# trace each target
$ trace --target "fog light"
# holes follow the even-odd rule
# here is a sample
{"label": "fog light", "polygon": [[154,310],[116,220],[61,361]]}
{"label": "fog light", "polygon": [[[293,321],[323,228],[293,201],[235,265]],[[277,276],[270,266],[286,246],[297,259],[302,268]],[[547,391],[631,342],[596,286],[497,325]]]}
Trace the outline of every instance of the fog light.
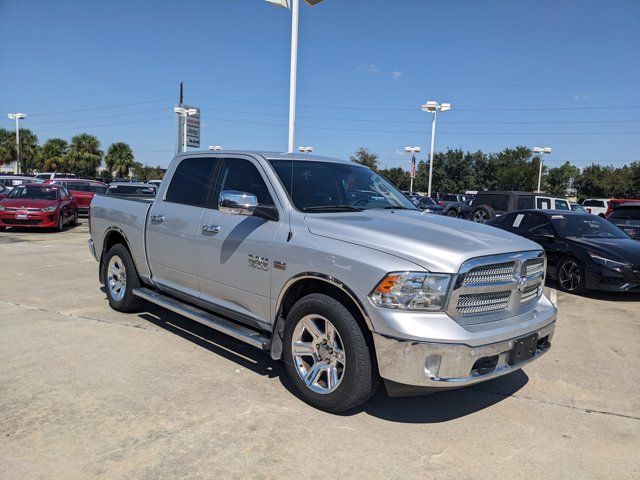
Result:
{"label": "fog light", "polygon": [[439,374],[439,371],[442,359],[441,355],[437,354],[432,354],[425,359],[425,371],[426,375],[432,378],[437,378]]}

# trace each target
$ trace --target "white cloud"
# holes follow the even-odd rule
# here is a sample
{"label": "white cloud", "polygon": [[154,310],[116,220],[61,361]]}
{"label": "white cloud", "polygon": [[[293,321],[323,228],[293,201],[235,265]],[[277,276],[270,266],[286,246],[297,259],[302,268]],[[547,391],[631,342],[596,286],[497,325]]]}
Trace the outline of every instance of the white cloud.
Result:
{"label": "white cloud", "polygon": [[364,72],[370,74],[379,74],[380,72],[378,68],[375,65],[371,64],[361,64],[355,68],[359,71]]}
{"label": "white cloud", "polygon": [[589,96],[585,93],[580,93],[582,94],[577,94],[573,95],[573,98],[578,101],[587,99]]}
{"label": "white cloud", "polygon": [[403,74],[402,72],[396,70],[394,71],[393,71],[389,74],[394,78],[398,78],[402,76]]}

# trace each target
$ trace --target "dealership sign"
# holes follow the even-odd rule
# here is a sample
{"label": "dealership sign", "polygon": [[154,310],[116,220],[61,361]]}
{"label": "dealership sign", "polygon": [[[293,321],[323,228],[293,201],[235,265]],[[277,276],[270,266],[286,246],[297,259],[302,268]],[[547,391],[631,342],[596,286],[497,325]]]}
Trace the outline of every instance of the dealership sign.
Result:
{"label": "dealership sign", "polygon": [[200,148],[200,109],[196,107],[185,105],[178,105],[181,107],[187,109],[196,109],[197,113],[194,115],[185,116],[181,115],[179,117],[179,126],[180,138],[179,142],[182,152],[184,149],[184,122],[186,117],[186,147]]}

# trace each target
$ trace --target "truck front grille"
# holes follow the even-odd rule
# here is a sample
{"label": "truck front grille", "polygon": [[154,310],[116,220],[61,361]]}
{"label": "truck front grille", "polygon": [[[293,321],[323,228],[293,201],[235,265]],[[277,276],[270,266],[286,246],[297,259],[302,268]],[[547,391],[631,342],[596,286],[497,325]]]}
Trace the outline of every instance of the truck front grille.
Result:
{"label": "truck front grille", "polygon": [[460,315],[472,315],[498,311],[506,309],[508,306],[511,294],[510,290],[502,292],[498,292],[461,295],[458,299],[457,304],[457,310]]}
{"label": "truck front grille", "polygon": [[498,320],[521,314],[534,307],[543,290],[546,264],[543,252],[533,251],[474,258],[467,261],[462,265],[454,282],[446,312],[461,325],[470,325]]}

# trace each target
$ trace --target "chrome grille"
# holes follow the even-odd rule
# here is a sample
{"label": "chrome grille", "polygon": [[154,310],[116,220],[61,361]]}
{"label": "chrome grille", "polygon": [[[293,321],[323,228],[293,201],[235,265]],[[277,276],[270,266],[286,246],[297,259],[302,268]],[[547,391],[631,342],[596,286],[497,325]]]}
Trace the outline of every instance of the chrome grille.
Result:
{"label": "chrome grille", "polygon": [[527,261],[526,266],[526,276],[529,277],[537,274],[544,271],[544,259],[533,259]]}
{"label": "chrome grille", "polygon": [[22,208],[10,207],[6,207],[5,210],[8,211],[28,211],[37,212],[41,210],[40,208]]}
{"label": "chrome grille", "polygon": [[505,291],[501,292],[497,292],[472,294],[461,295],[458,299],[457,306],[457,310],[460,315],[471,315],[498,311],[506,309],[508,307],[511,294],[511,291]]}
{"label": "chrome grille", "polygon": [[521,296],[520,302],[521,304],[526,303],[532,300],[537,298],[542,288],[540,284],[525,288]]}
{"label": "chrome grille", "polygon": [[465,285],[469,285],[481,283],[495,283],[512,280],[515,274],[515,262],[504,262],[504,263],[485,265],[471,269],[466,275],[463,284]]}

